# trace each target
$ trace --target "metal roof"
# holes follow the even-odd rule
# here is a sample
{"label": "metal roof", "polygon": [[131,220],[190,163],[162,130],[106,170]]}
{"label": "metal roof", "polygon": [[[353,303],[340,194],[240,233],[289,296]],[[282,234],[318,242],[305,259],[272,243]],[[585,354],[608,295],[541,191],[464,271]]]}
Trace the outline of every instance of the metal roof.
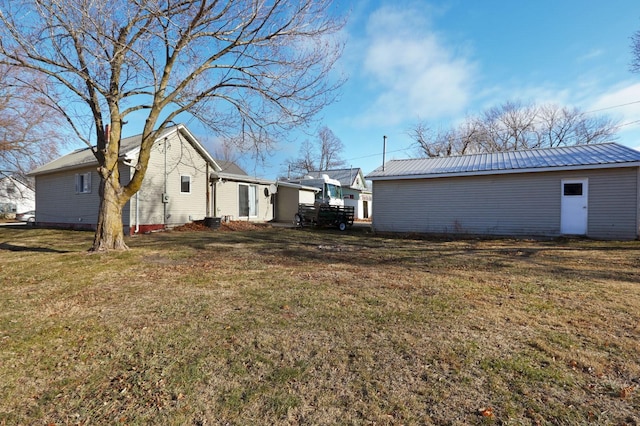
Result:
{"label": "metal roof", "polygon": [[595,144],[493,153],[473,154],[445,157],[399,160],[392,160],[368,174],[365,178],[373,180],[429,178],[491,174],[520,173],[578,169],[640,166],[640,151],[615,143]]}

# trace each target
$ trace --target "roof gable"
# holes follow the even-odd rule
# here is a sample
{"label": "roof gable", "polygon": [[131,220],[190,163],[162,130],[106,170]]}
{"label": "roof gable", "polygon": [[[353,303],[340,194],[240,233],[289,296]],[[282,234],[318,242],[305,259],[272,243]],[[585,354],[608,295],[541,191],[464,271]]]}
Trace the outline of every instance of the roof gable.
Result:
{"label": "roof gable", "polygon": [[401,160],[392,160],[368,174],[367,178],[372,180],[393,179],[408,179],[489,174],[521,173],[573,169],[613,167],[624,166],[640,166],[640,151],[615,143],[596,144],[492,153],[474,154],[444,157]]}
{"label": "roof gable", "polygon": [[[33,170],[28,174],[31,176],[65,170],[81,168],[96,165],[98,164],[93,152],[96,146],[78,149]],[[164,130],[156,136],[156,141],[166,138],[175,133],[188,140],[201,155],[217,170],[221,168],[205,149],[188,130],[184,125],[179,124],[168,128]],[[137,135],[121,139],[120,146],[120,157],[132,161],[136,161],[142,139],[142,134]]]}

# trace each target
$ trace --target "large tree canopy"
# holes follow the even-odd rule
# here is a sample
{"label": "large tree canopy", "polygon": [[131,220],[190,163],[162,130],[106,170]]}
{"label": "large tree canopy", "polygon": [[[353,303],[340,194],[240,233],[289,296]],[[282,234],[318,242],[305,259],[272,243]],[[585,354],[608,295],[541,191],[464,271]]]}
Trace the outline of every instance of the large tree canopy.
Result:
{"label": "large tree canopy", "polygon": [[594,143],[609,141],[615,136],[616,124],[606,117],[589,115],[575,109],[553,105],[524,105],[519,103],[507,102],[501,105],[486,110],[477,116],[469,117],[456,127],[444,130],[434,130],[425,122],[418,122],[409,132],[421,154],[430,157],[483,152],[487,153]]}
{"label": "large tree canopy", "polygon": [[[216,0],[112,0],[0,0],[0,63],[29,69],[42,75],[69,96],[56,105],[82,140],[91,145],[96,142],[94,152],[100,166],[102,200],[93,250],[123,248],[122,208],[140,186],[146,172],[151,147],[158,134],[186,111],[216,132],[239,135],[253,144],[258,151],[269,146],[275,132],[304,123],[330,101],[340,82],[329,78],[329,73],[342,49],[336,37],[344,21],[332,15],[330,0],[238,0],[221,2]],[[129,183],[120,184],[117,164],[122,128],[129,121],[144,121],[138,165]]]}

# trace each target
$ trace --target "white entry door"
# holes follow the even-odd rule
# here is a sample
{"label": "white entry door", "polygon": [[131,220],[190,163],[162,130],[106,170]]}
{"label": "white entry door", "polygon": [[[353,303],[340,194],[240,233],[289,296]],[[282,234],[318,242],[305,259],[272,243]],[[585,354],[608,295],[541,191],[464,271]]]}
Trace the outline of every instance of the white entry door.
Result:
{"label": "white entry door", "polygon": [[588,208],[588,179],[570,179],[562,180],[561,194],[562,192],[561,205],[561,233],[571,235],[585,235],[587,232]]}

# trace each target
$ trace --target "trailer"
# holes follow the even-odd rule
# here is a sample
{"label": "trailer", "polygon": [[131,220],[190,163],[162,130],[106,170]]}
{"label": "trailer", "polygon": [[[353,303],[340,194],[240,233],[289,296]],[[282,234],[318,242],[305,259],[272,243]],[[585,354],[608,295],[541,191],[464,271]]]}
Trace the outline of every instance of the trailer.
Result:
{"label": "trailer", "polygon": [[352,226],[354,221],[354,206],[340,206],[316,203],[314,204],[298,204],[298,211],[295,215],[294,221],[296,225],[301,227],[308,226],[336,226],[341,232]]}

